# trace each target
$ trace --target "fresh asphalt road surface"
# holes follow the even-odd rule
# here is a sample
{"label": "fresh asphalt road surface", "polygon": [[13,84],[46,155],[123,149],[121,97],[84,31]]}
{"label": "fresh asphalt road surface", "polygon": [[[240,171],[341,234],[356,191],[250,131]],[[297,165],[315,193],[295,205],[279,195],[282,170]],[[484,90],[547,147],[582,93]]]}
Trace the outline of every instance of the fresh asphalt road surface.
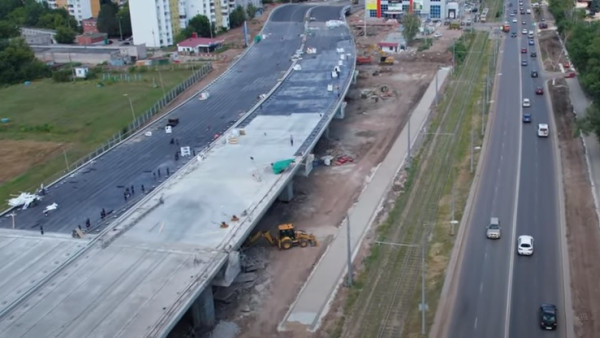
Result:
{"label": "fresh asphalt road surface", "polygon": [[[519,16],[519,24],[512,24],[511,31],[519,31],[518,38],[511,38],[507,33],[499,62],[501,66],[498,85],[497,107],[486,156],[483,163],[481,180],[465,245],[456,300],[450,313],[451,321],[446,337],[563,337],[565,330],[560,324],[564,323],[563,314],[562,284],[557,193],[555,181],[553,138],[537,138],[537,124],[551,121],[545,97],[535,95],[535,88],[543,85],[543,78],[531,78],[530,71],[534,69],[540,70],[538,59],[529,56],[533,46],[528,46],[528,38],[521,34],[521,21],[526,21],[529,29],[533,18],[528,15]],[[537,308],[544,302],[556,304],[559,309],[559,329],[554,332],[545,332],[540,329],[537,318]],[[519,257],[516,253],[516,237],[524,234],[533,235],[535,252],[532,257]],[[502,227],[502,237],[499,241],[485,239],[485,227],[489,222],[490,217],[499,217]],[[521,123],[521,113],[524,109],[533,115],[533,122],[528,125]],[[532,99],[532,108],[520,108],[524,97]],[[521,57],[529,62],[528,66],[520,66]],[[528,54],[521,54],[520,50],[526,46]]]}
{"label": "fresh asphalt road surface", "polygon": [[[177,138],[181,146],[189,146],[198,152],[213,140],[213,135],[225,131],[258,101],[259,95],[270,91],[291,65],[291,56],[301,45],[301,35],[304,31],[304,15],[312,6],[295,5],[289,6],[284,5],[274,11],[264,30],[266,38],[254,46],[225,74],[206,89],[211,95],[206,101],[199,101],[196,96],[148,128],[154,134],[150,137],[140,135],[125,142],[51,187],[40,205],[26,210],[17,210],[15,220],[16,228],[38,230],[42,225],[46,232],[70,232],[79,225],[85,228],[85,220],[89,218],[93,227],[98,229],[107,225],[108,221],[100,222],[100,210],[114,211],[110,218],[123,213],[141,198],[141,184],[148,191],[165,179],[167,168],[172,173],[190,158],[174,159],[178,146],[169,144],[172,137]],[[181,123],[174,128],[172,136],[163,131],[167,117],[178,117]],[[132,185],[135,189],[135,195],[127,201],[124,200],[124,188]],[[56,202],[59,208],[45,217],[42,212],[45,206]],[[12,225],[10,217],[0,217],[0,227],[9,229]],[[157,175],[160,168],[161,179],[154,179],[153,173]]]}

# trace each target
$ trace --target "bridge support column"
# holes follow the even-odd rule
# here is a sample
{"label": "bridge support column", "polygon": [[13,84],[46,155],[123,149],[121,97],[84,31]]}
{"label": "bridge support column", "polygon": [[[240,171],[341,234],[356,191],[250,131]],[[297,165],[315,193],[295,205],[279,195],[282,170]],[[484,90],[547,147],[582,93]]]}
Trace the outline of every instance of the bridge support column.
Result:
{"label": "bridge support column", "polygon": [[325,129],[324,134],[323,132],[323,136],[327,139],[329,139],[330,126],[328,125]]}
{"label": "bridge support column", "polygon": [[193,320],[194,331],[199,333],[204,331],[207,329],[211,329],[216,325],[214,302],[212,287],[209,286],[204,290],[191,306],[191,312]]}
{"label": "bridge support column", "polygon": [[300,170],[297,172],[303,176],[308,177],[311,172],[313,169],[313,164],[315,156],[313,153],[309,153],[304,160],[301,165],[303,166],[303,170]]}
{"label": "bridge support column", "polygon": [[360,71],[356,70],[353,75],[352,79],[352,83],[353,85],[357,83],[357,80],[359,72]]}
{"label": "bridge support column", "polygon": [[285,202],[289,202],[293,199],[294,195],[293,190],[293,179],[289,181],[289,182],[286,186],[281,193],[278,198],[279,200]]}
{"label": "bridge support column", "polygon": [[344,119],[345,117],[345,108],[347,104],[345,101],[343,101],[336,112],[334,116],[334,118],[339,119]]}

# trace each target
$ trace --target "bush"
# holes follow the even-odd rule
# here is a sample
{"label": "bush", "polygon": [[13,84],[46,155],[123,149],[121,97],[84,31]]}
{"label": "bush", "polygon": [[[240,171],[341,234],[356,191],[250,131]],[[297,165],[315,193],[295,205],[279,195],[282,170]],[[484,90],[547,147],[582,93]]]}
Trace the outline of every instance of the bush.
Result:
{"label": "bush", "polygon": [[72,70],[57,70],[59,71],[54,71],[52,74],[52,79],[56,82],[68,82],[72,80]]}

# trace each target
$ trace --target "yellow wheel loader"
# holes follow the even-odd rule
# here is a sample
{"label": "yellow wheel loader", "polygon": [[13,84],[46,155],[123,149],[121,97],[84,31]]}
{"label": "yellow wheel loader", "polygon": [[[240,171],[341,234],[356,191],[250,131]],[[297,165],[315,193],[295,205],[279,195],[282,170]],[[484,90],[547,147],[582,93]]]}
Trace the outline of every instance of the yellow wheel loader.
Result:
{"label": "yellow wheel loader", "polygon": [[277,237],[273,237],[269,231],[259,231],[250,236],[246,242],[246,245],[250,245],[262,237],[264,237],[271,245],[278,246],[280,249],[285,250],[289,249],[293,246],[307,247],[310,243],[311,246],[317,246],[318,244],[316,237],[301,230],[295,230],[295,229],[293,224],[282,224],[278,226],[279,233]]}

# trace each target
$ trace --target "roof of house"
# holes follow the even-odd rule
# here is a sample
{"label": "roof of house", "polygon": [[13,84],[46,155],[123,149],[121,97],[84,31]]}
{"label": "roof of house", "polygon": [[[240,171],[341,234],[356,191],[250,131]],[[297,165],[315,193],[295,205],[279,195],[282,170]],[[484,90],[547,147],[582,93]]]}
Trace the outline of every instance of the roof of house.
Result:
{"label": "roof of house", "polygon": [[398,43],[396,42],[380,42],[379,41],[378,46],[383,47],[397,47],[398,45]]}
{"label": "roof of house", "polygon": [[217,45],[223,43],[224,40],[220,39],[215,39],[199,37],[191,37],[177,44],[178,47],[191,47],[206,46],[210,46]]}

